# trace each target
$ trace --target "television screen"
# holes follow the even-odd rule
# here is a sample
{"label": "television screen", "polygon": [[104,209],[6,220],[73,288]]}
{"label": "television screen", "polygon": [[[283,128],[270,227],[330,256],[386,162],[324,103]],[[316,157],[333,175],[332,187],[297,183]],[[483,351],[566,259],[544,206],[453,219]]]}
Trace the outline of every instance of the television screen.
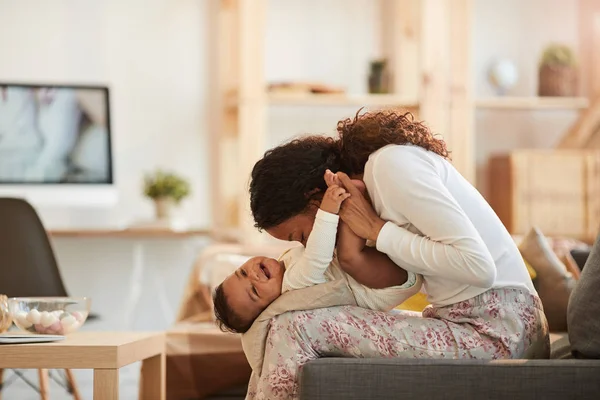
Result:
{"label": "television screen", "polygon": [[6,84],[0,83],[0,183],[13,184],[37,184],[78,183],[113,184],[111,158],[109,104],[108,89],[104,87]]}

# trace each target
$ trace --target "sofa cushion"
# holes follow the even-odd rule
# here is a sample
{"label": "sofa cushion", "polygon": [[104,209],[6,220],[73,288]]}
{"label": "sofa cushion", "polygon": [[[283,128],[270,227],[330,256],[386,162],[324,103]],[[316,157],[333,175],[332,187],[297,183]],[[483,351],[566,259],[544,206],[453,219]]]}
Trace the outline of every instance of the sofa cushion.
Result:
{"label": "sofa cushion", "polygon": [[581,274],[578,284],[574,290],[570,299],[568,309],[569,337],[574,355],[583,358],[600,358],[600,299],[599,295],[600,285],[600,236],[599,236],[589,256]]}
{"label": "sofa cushion", "polygon": [[550,340],[550,346],[551,350],[550,355],[550,359],[572,359],[573,357],[571,352],[571,348],[567,332],[563,333],[551,333],[549,338]]}
{"label": "sofa cushion", "polygon": [[559,256],[559,258],[564,265],[566,266],[568,272],[572,275],[575,280],[579,280],[581,272],[580,268],[578,266],[576,261],[573,257],[570,252],[567,252]]}

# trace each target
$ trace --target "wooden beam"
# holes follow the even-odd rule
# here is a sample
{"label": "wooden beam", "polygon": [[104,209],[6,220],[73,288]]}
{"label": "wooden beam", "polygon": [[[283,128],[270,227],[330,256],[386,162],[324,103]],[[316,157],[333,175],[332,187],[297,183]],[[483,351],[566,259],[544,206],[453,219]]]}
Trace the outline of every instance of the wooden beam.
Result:
{"label": "wooden beam", "polygon": [[592,41],[590,73],[591,89],[592,91],[591,96],[600,96],[600,1],[596,3],[597,9],[593,16],[592,36],[591,34]]}
{"label": "wooden beam", "polygon": [[588,109],[582,112],[577,120],[567,132],[558,144],[557,148],[600,148],[600,2],[594,2],[586,0],[580,0],[580,16],[581,80],[586,87],[588,96],[593,99]]}
{"label": "wooden beam", "polygon": [[449,4],[447,0],[421,0],[422,10],[421,36],[422,40],[421,55],[421,97],[420,116],[435,133],[441,133],[451,147],[452,143],[449,130],[449,105],[450,101],[448,88],[449,76],[449,67],[448,63],[450,50],[448,37],[449,27]]}
{"label": "wooden beam", "polygon": [[579,45],[580,85],[580,91],[582,95],[592,98],[600,94],[600,28],[598,18],[600,11],[600,1],[596,0],[578,0],[579,16],[578,20],[579,36]]}
{"label": "wooden beam", "polygon": [[254,227],[254,223],[250,210],[250,202],[248,188],[251,172],[254,165],[262,156],[266,148],[267,122],[266,115],[267,101],[264,71],[265,50],[264,41],[266,36],[265,23],[267,7],[267,0],[240,0],[240,27],[238,40],[240,44],[239,53],[240,58],[238,122],[238,166],[235,173],[238,178],[237,186],[239,190],[237,197],[238,204],[237,213],[237,219],[244,243],[256,243],[261,241],[261,235]]}
{"label": "wooden beam", "polygon": [[[266,0],[220,0],[218,14],[217,66],[215,71],[218,96],[218,118],[214,125],[212,150],[213,192],[212,196],[214,225],[216,234],[238,230],[242,239],[247,242],[255,241],[260,236],[254,228],[249,208],[248,185],[251,169],[264,151],[264,139],[266,131],[266,102],[264,72],[264,47],[266,6]],[[227,103],[234,97],[236,107],[228,107]]]}
{"label": "wooden beam", "polygon": [[600,202],[599,198],[600,190],[600,157],[588,156],[586,162],[587,162],[586,169],[585,183],[587,190],[587,195],[585,201],[586,217],[585,219],[587,223],[586,227],[587,235],[593,242],[598,235],[600,228]]}
{"label": "wooden beam", "polygon": [[421,33],[422,42],[421,59],[422,79],[420,117],[424,120],[434,133],[442,135],[448,145],[455,166],[470,182],[475,182],[475,162],[473,144],[473,111],[472,90],[470,68],[470,39],[472,4],[470,0],[422,0],[422,10]]}
{"label": "wooden beam", "polygon": [[453,0],[450,9],[450,94],[450,115],[449,136],[451,140],[452,157],[455,166],[469,182],[475,183],[475,171],[474,142],[473,134],[474,128],[471,75],[471,42],[472,0]]}
{"label": "wooden beam", "polygon": [[232,216],[236,208],[231,206],[235,198],[235,188],[233,179],[229,174],[231,166],[235,163],[236,152],[235,145],[235,133],[237,129],[237,115],[230,112],[225,106],[226,99],[230,96],[237,82],[237,75],[235,66],[239,65],[238,56],[238,46],[236,34],[238,25],[237,18],[237,0],[221,0],[216,3],[212,2],[208,3],[216,7],[212,11],[215,18],[210,21],[214,23],[210,30],[215,33],[216,40],[211,41],[212,47],[210,53],[212,54],[211,75],[215,77],[215,84],[211,94],[211,105],[214,111],[211,121],[210,146],[211,196],[213,227],[216,231],[225,230],[233,225]]}
{"label": "wooden beam", "polygon": [[419,94],[419,44],[421,12],[420,0],[380,0],[381,18],[381,31],[382,56],[388,60],[392,79],[392,93],[399,94],[409,98],[417,98]]}
{"label": "wooden beam", "polygon": [[582,112],[580,116],[568,131],[566,135],[562,138],[557,147],[561,149],[581,149],[586,148],[589,142],[598,131],[600,128],[600,96],[597,96],[591,103],[589,108]]}

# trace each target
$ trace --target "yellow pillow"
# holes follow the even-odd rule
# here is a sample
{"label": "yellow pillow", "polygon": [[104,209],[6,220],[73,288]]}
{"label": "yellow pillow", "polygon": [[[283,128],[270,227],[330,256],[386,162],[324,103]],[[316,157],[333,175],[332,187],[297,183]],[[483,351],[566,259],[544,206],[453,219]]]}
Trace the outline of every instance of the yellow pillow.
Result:
{"label": "yellow pillow", "polygon": [[[394,308],[400,310],[422,312],[425,307],[430,304],[427,300],[424,293],[419,292],[406,300],[401,304]],[[524,261],[530,276],[533,281],[537,277],[537,273],[529,263],[525,259]]]}
{"label": "yellow pillow", "polygon": [[401,304],[394,309],[410,311],[422,312],[425,307],[430,304],[427,300],[424,293],[419,292],[406,300]]}
{"label": "yellow pillow", "polygon": [[537,276],[537,274],[535,270],[530,264],[530,263],[525,260],[524,261],[526,266],[529,273],[531,279],[534,280]]}

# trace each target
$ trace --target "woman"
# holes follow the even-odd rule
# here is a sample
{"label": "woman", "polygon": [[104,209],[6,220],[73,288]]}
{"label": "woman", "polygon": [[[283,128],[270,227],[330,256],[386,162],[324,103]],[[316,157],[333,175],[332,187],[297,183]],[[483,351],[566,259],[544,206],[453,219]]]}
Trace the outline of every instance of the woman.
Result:
{"label": "woman", "polygon": [[[377,248],[406,270],[423,275],[425,289],[431,305],[420,315],[406,312],[382,313],[351,307],[341,307],[283,314],[272,321],[267,345],[262,375],[253,377],[249,391],[249,398],[290,399],[297,397],[297,374],[302,365],[311,360],[323,356],[426,358],[471,358],[486,359],[531,357],[533,348],[542,349],[540,357],[548,356],[547,325],[541,304],[516,245],[492,209],[474,187],[457,172],[448,160],[448,152],[443,141],[435,137],[425,125],[414,121],[411,115],[392,112],[363,113],[338,123],[339,140],[315,136],[293,141],[268,151],[253,169],[250,187],[251,208],[257,226],[278,239],[305,242],[311,231],[317,204],[325,189],[322,177],[326,169],[335,171],[352,196],[343,203],[340,217],[359,236],[373,242]],[[354,187],[348,176],[364,180],[370,202]]]}

